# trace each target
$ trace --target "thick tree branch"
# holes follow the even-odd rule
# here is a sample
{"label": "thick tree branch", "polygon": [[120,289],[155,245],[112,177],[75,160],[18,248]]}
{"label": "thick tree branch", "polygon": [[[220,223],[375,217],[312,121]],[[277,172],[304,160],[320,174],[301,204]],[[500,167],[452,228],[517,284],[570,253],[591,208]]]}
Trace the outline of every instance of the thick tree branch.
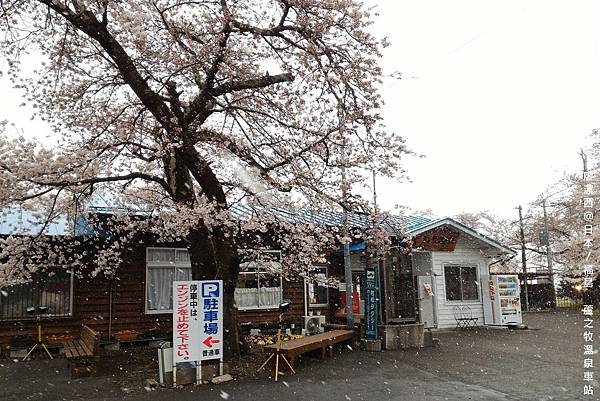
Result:
{"label": "thick tree branch", "polygon": [[281,73],[283,74],[272,75],[274,76],[268,75],[258,78],[238,81],[231,81],[218,86],[210,91],[210,95],[214,97],[237,91],[252,89],[258,89],[273,85],[273,84],[285,82],[290,82],[294,80],[294,77],[288,73]]}
{"label": "thick tree branch", "polygon": [[125,181],[135,179],[141,179],[154,182],[159,184],[167,191],[171,194],[171,189],[164,179],[146,173],[138,172],[133,172],[128,174],[116,176],[98,177],[69,181],[70,180],[50,181],[30,179],[26,180],[34,184],[42,186],[48,186],[58,188],[63,188],[97,183]]}

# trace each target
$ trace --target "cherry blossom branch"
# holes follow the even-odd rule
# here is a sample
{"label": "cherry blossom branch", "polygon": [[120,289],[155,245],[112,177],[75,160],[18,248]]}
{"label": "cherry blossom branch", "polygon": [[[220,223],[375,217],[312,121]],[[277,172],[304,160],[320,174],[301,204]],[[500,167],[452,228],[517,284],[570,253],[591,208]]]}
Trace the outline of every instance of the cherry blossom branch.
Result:
{"label": "cherry blossom branch", "polygon": [[94,14],[82,7],[77,1],[74,4],[78,12],[74,12],[64,5],[54,0],[36,0],[39,2],[46,5],[61,15],[79,30],[98,42],[115,63],[121,75],[142,102],[155,117],[164,128],[169,130],[172,128],[170,118],[172,115],[168,107],[157,93],[152,90],[135,66],[131,58],[117,40],[109,33],[106,25],[97,20]]}
{"label": "cherry blossom branch", "polygon": [[98,177],[89,178],[70,181],[66,180],[58,181],[47,181],[31,179],[25,179],[34,184],[42,186],[50,186],[56,188],[62,188],[78,186],[90,184],[124,181],[135,179],[141,179],[157,183],[163,187],[168,192],[172,191],[164,179],[148,174],[140,172],[133,172],[128,174],[118,176]]}

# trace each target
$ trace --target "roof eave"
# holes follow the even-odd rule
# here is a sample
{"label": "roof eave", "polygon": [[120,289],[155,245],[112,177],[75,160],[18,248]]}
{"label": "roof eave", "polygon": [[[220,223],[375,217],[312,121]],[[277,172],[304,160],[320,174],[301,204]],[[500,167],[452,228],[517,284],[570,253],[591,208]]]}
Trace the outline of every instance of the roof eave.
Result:
{"label": "roof eave", "polygon": [[501,251],[513,255],[517,255],[516,251],[484,235],[479,233],[472,229],[450,218],[443,218],[434,221],[413,231],[406,232],[412,237],[444,225],[450,225],[460,230]]}

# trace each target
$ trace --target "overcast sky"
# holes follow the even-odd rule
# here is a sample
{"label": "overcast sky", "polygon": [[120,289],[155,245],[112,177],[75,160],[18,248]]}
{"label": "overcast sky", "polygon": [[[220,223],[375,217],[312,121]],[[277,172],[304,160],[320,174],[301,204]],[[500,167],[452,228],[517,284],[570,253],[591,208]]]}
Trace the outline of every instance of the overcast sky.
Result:
{"label": "overcast sky", "polygon": [[[388,127],[406,138],[409,146],[426,158],[407,158],[406,166],[413,183],[400,184],[378,181],[379,200],[384,209],[400,203],[418,209],[432,208],[437,215],[451,215],[464,211],[474,212],[487,209],[504,217],[513,217],[516,205],[532,201],[564,171],[575,171],[582,168],[578,153],[592,129],[600,127],[600,54],[599,49],[600,27],[596,19],[600,14],[600,2],[594,0],[560,1],[453,0],[385,1],[368,0],[367,4],[378,4],[380,14],[374,27],[377,34],[387,36],[392,44],[386,51],[383,62],[386,73],[402,72],[403,80],[386,79],[384,94],[386,105],[384,116]],[[7,77],[0,79],[0,119],[9,119],[29,133],[40,135],[46,130],[42,123],[29,121],[30,109],[21,108],[18,94],[11,90]]]}
{"label": "overcast sky", "polygon": [[516,215],[515,206],[533,200],[564,171],[581,170],[581,162],[577,152],[585,144],[591,129],[600,127],[600,25],[596,19],[600,14],[600,1],[483,1],[428,1],[415,1],[377,1],[380,12],[375,28],[377,32],[388,36],[392,44],[385,53],[384,64],[387,73],[402,71],[403,80],[387,79],[384,93],[386,104],[385,117],[388,127],[404,136],[412,149],[427,156],[421,159],[408,160],[406,164],[413,183],[401,185],[379,185],[378,191],[383,207],[401,203],[418,209],[432,208],[438,215],[450,215],[463,211],[489,210],[506,217]]}

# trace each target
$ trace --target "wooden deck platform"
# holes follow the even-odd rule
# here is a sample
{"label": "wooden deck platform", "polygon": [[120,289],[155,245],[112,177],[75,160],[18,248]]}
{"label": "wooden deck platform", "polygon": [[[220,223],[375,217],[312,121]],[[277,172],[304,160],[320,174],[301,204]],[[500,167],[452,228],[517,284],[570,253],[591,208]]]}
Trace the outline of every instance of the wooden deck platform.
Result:
{"label": "wooden deck platform", "polygon": [[[334,330],[331,331],[287,341],[281,343],[280,351],[290,362],[293,365],[295,358],[305,353],[321,349],[322,357],[324,357],[327,349],[332,350],[332,346],[338,343],[351,340],[354,336],[354,331],[350,330]],[[266,353],[276,353],[276,344],[264,347]]]}

